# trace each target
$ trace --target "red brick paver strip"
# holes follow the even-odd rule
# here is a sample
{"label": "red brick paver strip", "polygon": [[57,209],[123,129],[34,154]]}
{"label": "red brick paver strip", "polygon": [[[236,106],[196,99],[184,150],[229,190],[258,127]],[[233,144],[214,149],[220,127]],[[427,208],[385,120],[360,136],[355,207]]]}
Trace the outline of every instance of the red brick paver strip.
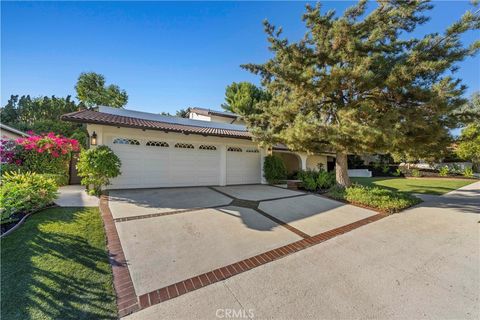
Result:
{"label": "red brick paver strip", "polygon": [[[376,221],[385,217],[385,215],[377,214],[337,228],[295,242],[263,253],[258,255],[211,271],[176,283],[166,287],[144,294],[139,297],[142,309],[146,308],[161,302],[174,298],[178,296],[236,275],[262,265],[302,250],[358,228],[365,225]],[[151,297],[157,295],[157,291],[161,297],[153,299]]]}
{"label": "red brick paver strip", "polygon": [[99,206],[104,225],[107,241],[107,247],[109,256],[109,260],[112,267],[113,279],[113,283],[116,294],[116,299],[118,314],[121,317],[140,310],[140,306],[152,305],[150,303],[159,303],[159,300],[145,298],[143,294],[140,298],[140,303],[135,291],[133,283],[123,251],[112,214],[108,205],[108,195],[102,195],[101,197]]}

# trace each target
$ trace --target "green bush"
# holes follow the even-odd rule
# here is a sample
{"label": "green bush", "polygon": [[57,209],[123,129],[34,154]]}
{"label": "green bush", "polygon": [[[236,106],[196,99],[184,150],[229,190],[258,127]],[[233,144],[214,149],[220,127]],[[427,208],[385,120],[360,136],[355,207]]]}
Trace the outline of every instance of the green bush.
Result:
{"label": "green bush", "polygon": [[[121,166],[121,162],[117,155],[107,146],[100,146],[95,148],[87,150],[83,150],[80,154],[77,165],[78,173],[82,178],[81,183],[86,186],[90,194],[100,195],[102,187],[110,184],[110,179],[116,177],[121,174],[120,168]],[[91,184],[94,189],[89,189]]]}
{"label": "green bush", "polygon": [[402,174],[402,172],[400,168],[398,168],[395,170],[396,171],[391,174],[396,177],[400,177]]}
{"label": "green bush", "polygon": [[444,166],[440,168],[439,171],[439,175],[442,176],[448,176],[448,175],[450,171],[449,167],[448,166]]}
{"label": "green bush", "polygon": [[329,172],[322,170],[321,169],[318,173],[317,180],[317,187],[321,189],[328,189],[334,186],[336,182],[336,179],[335,172]]}
{"label": "green bush", "polygon": [[14,163],[1,163],[0,168],[1,174],[2,176],[7,173],[21,172],[25,172],[24,171],[23,167]]}
{"label": "green bush", "polygon": [[307,176],[302,180],[303,186],[304,188],[309,191],[313,191],[317,190],[317,182],[313,176]]}
{"label": "green bush", "polygon": [[462,173],[464,177],[471,178],[475,177],[474,176],[473,169],[471,168],[465,168]]}
{"label": "green bush", "polygon": [[321,189],[328,189],[335,185],[335,172],[328,172],[324,170],[314,170],[308,169],[306,170],[301,170],[297,175],[298,179],[301,180],[303,185],[305,189],[311,191],[315,191],[320,188]]}
{"label": "green bush", "polygon": [[58,186],[63,186],[68,185],[69,181],[69,176],[68,176],[64,174],[50,174],[46,173],[48,174],[41,174],[42,176],[46,178],[50,178],[54,180]]}
{"label": "green bush", "polygon": [[5,173],[2,178],[2,184],[0,188],[0,222],[6,222],[13,214],[21,212],[28,212],[40,209],[53,202],[57,195],[58,186],[54,180],[43,175],[30,172],[24,173]]}
{"label": "green bush", "polygon": [[414,168],[411,172],[412,176],[415,177],[421,177],[422,175],[420,171],[421,170],[415,169]]}
{"label": "green bush", "polygon": [[335,199],[341,200],[345,200],[352,203],[367,206],[381,211],[387,213],[392,213],[401,211],[401,210],[421,202],[421,200],[413,196],[406,193],[392,191],[384,188],[376,187],[370,187],[358,185],[354,185],[345,189],[336,187],[329,191],[329,196]]}
{"label": "green bush", "polygon": [[265,157],[264,166],[264,176],[268,182],[268,183],[273,184],[277,184],[281,181],[286,179],[287,175],[287,171],[285,165],[283,161],[280,157],[274,155],[270,155]]}

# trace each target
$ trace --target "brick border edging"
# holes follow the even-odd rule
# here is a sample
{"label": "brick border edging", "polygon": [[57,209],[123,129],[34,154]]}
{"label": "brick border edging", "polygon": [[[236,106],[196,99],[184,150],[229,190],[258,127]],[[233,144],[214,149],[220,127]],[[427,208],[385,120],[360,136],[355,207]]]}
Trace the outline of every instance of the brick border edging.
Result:
{"label": "brick border edging", "polygon": [[140,310],[138,300],[125,256],[121,244],[115,225],[113,217],[108,204],[108,193],[101,196],[99,206],[107,240],[107,246],[110,264],[112,268],[114,290],[115,292],[117,309],[119,317],[123,317],[124,316]]}
{"label": "brick border edging", "polygon": [[139,305],[142,310],[154,305],[206,286],[223,280],[254,268],[282,258],[286,256],[305,249],[330,239],[386,217],[385,215],[377,214],[337,228],[318,234],[260,254],[243,260],[214,270],[173,284],[150,292],[139,296]]}

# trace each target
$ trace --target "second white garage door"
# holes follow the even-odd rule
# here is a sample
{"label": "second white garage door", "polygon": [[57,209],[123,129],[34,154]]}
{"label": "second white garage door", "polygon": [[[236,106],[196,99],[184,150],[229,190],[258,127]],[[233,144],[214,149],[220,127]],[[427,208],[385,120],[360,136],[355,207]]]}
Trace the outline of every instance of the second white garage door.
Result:
{"label": "second white garage door", "polygon": [[242,184],[255,184],[261,182],[260,154],[258,148],[253,148],[235,147],[231,146],[227,148],[226,181],[227,185]]}

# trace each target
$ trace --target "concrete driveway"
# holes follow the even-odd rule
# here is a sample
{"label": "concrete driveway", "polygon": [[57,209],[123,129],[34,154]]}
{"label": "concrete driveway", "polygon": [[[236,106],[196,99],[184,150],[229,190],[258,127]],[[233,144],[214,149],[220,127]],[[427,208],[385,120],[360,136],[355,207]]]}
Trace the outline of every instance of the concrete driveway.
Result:
{"label": "concrete driveway", "polygon": [[375,215],[376,212],[347,205],[321,197],[275,187],[260,185],[207,188],[209,187],[109,191],[109,207],[111,211],[137,296],[143,295],[178,282],[295,242],[316,234]]}
{"label": "concrete driveway", "polygon": [[[209,319],[224,318],[235,313],[259,319],[356,319],[360,318],[393,319],[480,319],[479,305],[480,263],[479,243],[480,197],[480,182],[443,196],[427,196],[422,204],[401,213],[390,216],[314,246],[200,289],[150,307],[130,315],[125,319]],[[277,206],[281,211],[277,216],[285,216],[286,207]],[[278,233],[278,241],[288,241],[285,235]],[[302,197],[289,198],[298,202]]]}

